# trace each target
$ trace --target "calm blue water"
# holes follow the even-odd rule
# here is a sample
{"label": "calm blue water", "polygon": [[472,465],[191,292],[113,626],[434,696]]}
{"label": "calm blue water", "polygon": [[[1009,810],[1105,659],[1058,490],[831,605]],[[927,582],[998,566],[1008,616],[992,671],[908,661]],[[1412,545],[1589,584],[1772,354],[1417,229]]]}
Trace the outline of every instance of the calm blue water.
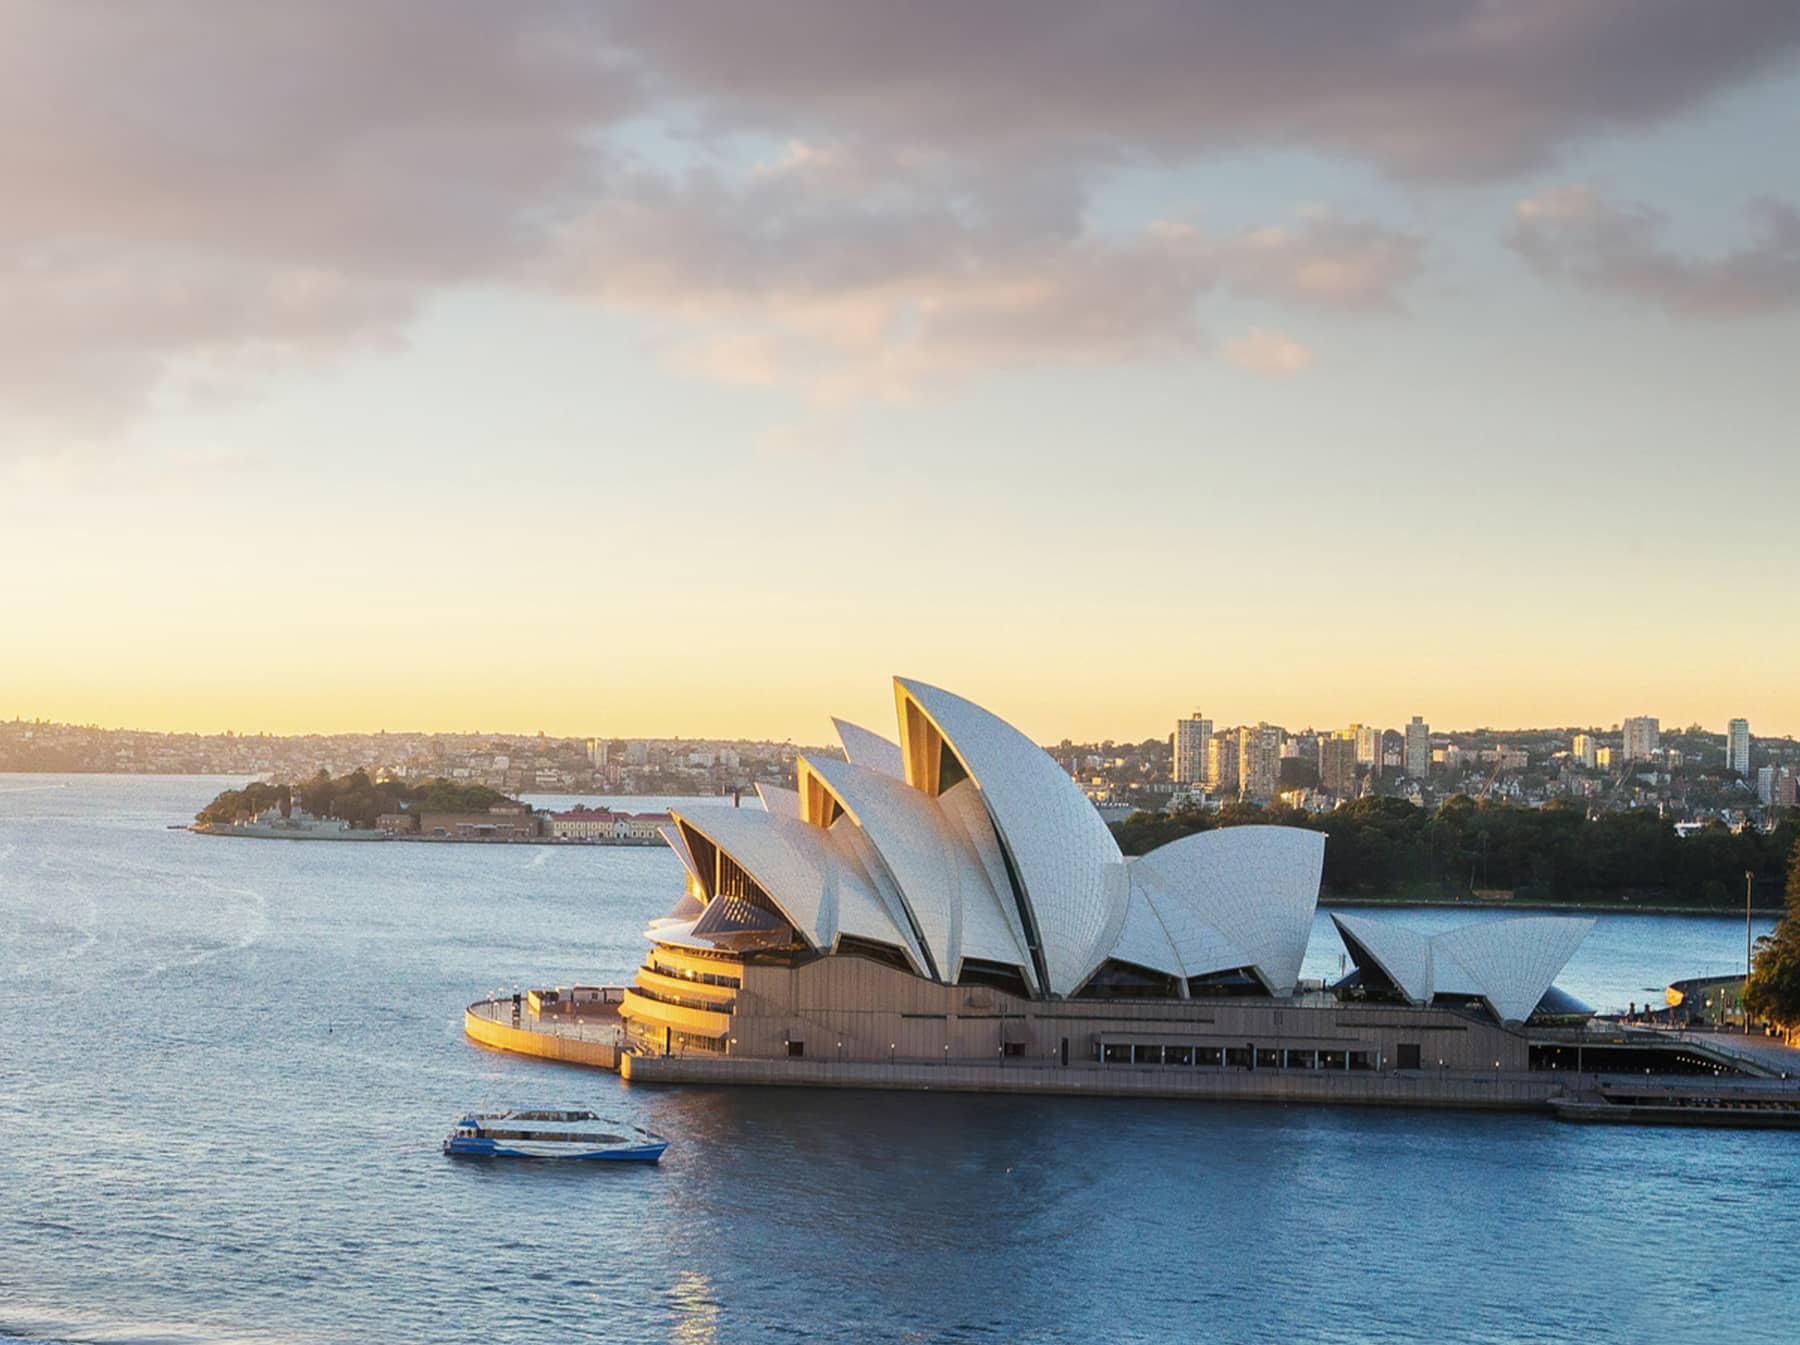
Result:
{"label": "calm blue water", "polygon": [[[218,780],[0,777],[0,1336],[114,1342],[588,1341],[1464,1341],[1794,1340],[1800,1233],[1800,1141],[1790,1134],[1576,1128],[1530,1117],[797,1091],[628,1089],[613,1076],[481,1052],[460,1036],[461,1005],[500,984],[619,980],[639,961],[642,926],[679,892],[678,865],[662,850],[300,845],[215,840],[162,830],[212,796]],[[660,1170],[598,1172],[450,1163],[436,1146],[458,1107],[534,1100],[590,1104],[673,1137]],[[1622,915],[1604,918],[1563,983],[1593,1003],[1621,1002],[1678,975],[1731,968],[1742,955],[1741,923]],[[1339,947],[1323,926],[1307,974],[1335,972]]]}

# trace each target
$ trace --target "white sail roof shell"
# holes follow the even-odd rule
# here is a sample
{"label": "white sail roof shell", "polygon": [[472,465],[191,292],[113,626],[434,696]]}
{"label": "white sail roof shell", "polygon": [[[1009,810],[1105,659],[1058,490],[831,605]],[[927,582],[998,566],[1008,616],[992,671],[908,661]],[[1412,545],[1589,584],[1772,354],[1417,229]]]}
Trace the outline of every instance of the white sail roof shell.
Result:
{"label": "white sail roof shell", "polygon": [[1150,900],[1143,884],[1137,881],[1135,871],[1130,882],[1127,914],[1118,939],[1110,955],[1112,959],[1129,963],[1184,980],[1188,974],[1160,916]]}
{"label": "white sail roof shell", "polygon": [[[1430,937],[1413,929],[1386,921],[1334,912],[1331,919],[1348,941],[1353,939],[1375,962],[1377,966],[1409,1000],[1421,1004],[1428,1002],[1435,992]],[[1472,993],[1453,989],[1451,993]]]}
{"label": "white sail roof shell", "polygon": [[897,693],[918,705],[969,773],[1013,863],[1038,935],[1049,994],[1069,995],[1079,988],[1112,950],[1125,923],[1130,890],[1121,854],[1104,821],[1076,784],[1048,754],[1005,721],[961,697],[920,682],[896,678]]}
{"label": "white sail roof shell", "polygon": [[904,777],[901,749],[897,744],[869,730],[844,720],[833,718],[833,723],[850,763],[899,779]]}
{"label": "white sail roof shell", "polygon": [[1446,955],[1465,972],[1502,1022],[1523,1022],[1528,1018],[1597,921],[1591,918],[1533,916],[1470,924],[1433,937],[1434,965],[1441,968]]}
{"label": "white sail roof shell", "polygon": [[671,825],[658,827],[658,833],[664,841],[680,860],[689,875],[699,880],[700,876],[696,864],[678,827]]}
{"label": "white sail roof shell", "polygon": [[799,934],[817,949],[830,951],[842,934],[891,945],[916,959],[916,943],[896,926],[855,859],[829,832],[796,819],[746,808],[707,808],[695,814],[675,814],[677,821],[706,837],[753,878],[779,907]]}
{"label": "white sail roof shell", "polygon": [[755,788],[765,812],[795,818],[800,816],[800,797],[797,791],[766,783],[758,782]]}
{"label": "white sail roof shell", "polygon": [[1005,921],[985,866],[962,827],[936,800],[899,779],[878,770],[828,758],[802,758],[802,769],[819,777],[872,846],[889,873],[941,979],[954,983],[966,956],[1025,968],[1029,980],[1030,958]]}
{"label": "white sail roof shell", "polygon": [[1528,1018],[1596,922],[1591,918],[1528,916],[1476,922],[1430,935],[1384,920],[1334,913],[1332,918],[1354,951],[1359,947],[1411,1002],[1426,1004],[1438,993],[1479,996],[1502,1022],[1523,1022]]}
{"label": "white sail roof shell", "polygon": [[1182,970],[1172,973],[1188,977],[1249,966],[1273,995],[1292,994],[1312,931],[1326,839],[1321,833],[1285,826],[1241,826],[1196,833],[1154,850],[1131,864],[1133,886],[1141,888],[1164,927]]}

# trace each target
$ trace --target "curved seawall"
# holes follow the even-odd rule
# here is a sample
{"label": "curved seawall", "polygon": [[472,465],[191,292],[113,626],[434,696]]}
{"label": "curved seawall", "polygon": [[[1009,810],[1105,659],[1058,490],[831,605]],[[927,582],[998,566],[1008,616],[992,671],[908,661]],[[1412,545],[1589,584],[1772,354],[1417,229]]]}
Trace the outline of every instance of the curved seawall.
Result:
{"label": "curved seawall", "polygon": [[617,1068],[617,1046],[614,1040],[585,1032],[578,1028],[564,1028],[539,1023],[523,1015],[519,1027],[501,1020],[502,1014],[511,1017],[511,1002],[484,1000],[470,1005],[465,1009],[464,1034],[474,1042],[490,1049],[613,1070]]}

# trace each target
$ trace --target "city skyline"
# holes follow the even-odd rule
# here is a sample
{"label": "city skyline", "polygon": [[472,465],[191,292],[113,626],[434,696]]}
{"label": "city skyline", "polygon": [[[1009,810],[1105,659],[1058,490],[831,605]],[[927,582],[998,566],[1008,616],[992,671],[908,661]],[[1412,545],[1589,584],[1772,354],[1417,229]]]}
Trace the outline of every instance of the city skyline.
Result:
{"label": "city skyline", "polygon": [[[817,735],[817,704],[877,720],[893,672],[966,688],[1036,734],[1152,734],[1201,687],[1217,720],[1615,722],[1621,706],[1800,733],[1791,565],[1743,563],[1742,536],[1783,536],[1800,483],[1790,354],[1800,343],[1800,207],[1778,148],[1800,138],[1800,19],[1785,9],[1615,5],[1359,9],[1335,18],[1146,4],[1062,13],[799,6],[761,26],[726,5],[679,23],[643,8],[340,6],[230,12],[195,0],[154,21],[106,26],[60,4],[20,3],[0,20],[0,74],[31,114],[0,117],[0,165],[16,207],[0,225],[0,713],[183,729],[339,730],[526,722],[549,730]],[[1732,499],[1732,529],[1690,502]]]}
{"label": "city skyline", "polygon": [[[1176,716],[1170,731],[1139,734],[1105,733],[1081,735],[1066,732],[1041,735],[1043,745],[1162,742],[1170,746],[1176,783],[1199,783],[1208,776],[1207,747],[1214,739],[1231,738],[1233,761],[1239,760],[1239,732],[1267,727],[1293,734],[1313,734],[1323,737],[1352,736],[1355,762],[1367,765],[1383,733],[1405,742],[1409,725],[1417,724],[1426,738],[1489,733],[1499,737],[1560,733],[1570,734],[1575,754],[1582,755],[1584,741],[1592,747],[1600,736],[1625,737],[1634,721],[1650,724],[1652,733],[1683,734],[1696,731],[1723,738],[1729,767],[1743,772],[1734,752],[1760,741],[1794,741],[1796,734],[1759,730],[1751,720],[1735,715],[1722,725],[1657,716],[1622,716],[1585,723],[1570,721],[1506,724],[1490,722],[1450,723],[1415,715],[1390,723],[1310,717],[1276,720],[1261,716],[1240,720],[1195,711]],[[207,738],[278,739],[441,736],[527,741],[538,738],[593,743],[629,742],[744,743],[816,745],[833,737],[832,718],[809,734],[598,731],[594,725],[566,732],[543,727],[390,725],[366,728],[281,730],[264,727],[168,728],[148,724],[61,720],[39,715],[0,713],[0,726],[40,725],[75,730]],[[1191,775],[1182,765],[1191,760]]]}

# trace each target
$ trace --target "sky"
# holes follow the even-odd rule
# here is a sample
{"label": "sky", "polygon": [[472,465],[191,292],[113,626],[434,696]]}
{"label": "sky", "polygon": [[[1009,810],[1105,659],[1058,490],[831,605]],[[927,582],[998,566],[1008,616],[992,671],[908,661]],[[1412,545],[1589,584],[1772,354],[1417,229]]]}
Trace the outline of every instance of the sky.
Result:
{"label": "sky", "polygon": [[1376,0],[1359,6],[1002,0],[986,4],[356,2],[296,6],[0,0],[0,716],[195,731],[474,730],[824,739],[831,713],[889,728],[896,673],[960,691],[1044,740],[1159,737],[1196,708],[1220,723],[1612,726],[1628,714],[1800,734],[1800,6],[1665,0]]}

